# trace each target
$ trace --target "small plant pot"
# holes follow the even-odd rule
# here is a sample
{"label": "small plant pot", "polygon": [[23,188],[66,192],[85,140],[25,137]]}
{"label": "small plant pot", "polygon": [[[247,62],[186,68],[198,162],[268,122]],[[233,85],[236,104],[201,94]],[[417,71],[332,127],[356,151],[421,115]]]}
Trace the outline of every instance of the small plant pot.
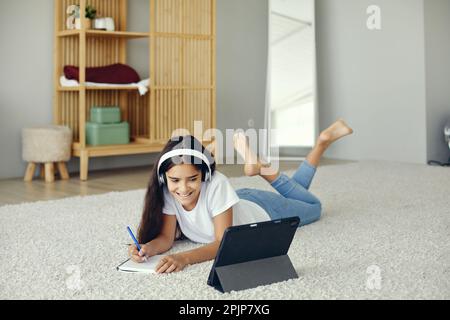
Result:
{"label": "small plant pot", "polygon": [[[80,18],[76,18],[75,21],[75,29],[80,30],[82,29],[81,24],[81,20]],[[92,20],[88,19],[86,21],[86,29],[91,29],[91,21]]]}

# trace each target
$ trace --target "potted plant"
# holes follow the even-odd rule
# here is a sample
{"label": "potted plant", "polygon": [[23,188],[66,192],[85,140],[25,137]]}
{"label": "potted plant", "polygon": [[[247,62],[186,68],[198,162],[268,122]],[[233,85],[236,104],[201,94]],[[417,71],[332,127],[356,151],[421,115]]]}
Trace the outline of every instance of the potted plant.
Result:
{"label": "potted plant", "polygon": [[[70,5],[67,9],[66,13],[70,15],[69,16],[67,20],[67,28],[70,29],[81,29],[80,9],[80,5]],[[90,29],[91,25],[91,21],[96,18],[96,14],[97,12],[95,8],[91,5],[87,5],[85,9],[85,18],[90,19],[87,21],[88,23],[85,28]]]}

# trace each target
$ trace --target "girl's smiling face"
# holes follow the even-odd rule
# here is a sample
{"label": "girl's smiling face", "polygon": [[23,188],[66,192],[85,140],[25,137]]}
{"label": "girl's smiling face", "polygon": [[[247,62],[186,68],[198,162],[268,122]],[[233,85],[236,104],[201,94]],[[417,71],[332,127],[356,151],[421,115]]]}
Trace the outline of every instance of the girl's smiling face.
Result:
{"label": "girl's smiling face", "polygon": [[189,211],[195,208],[200,194],[201,188],[202,176],[201,171],[191,164],[181,164],[179,165],[175,165],[166,172],[167,186],[168,190],[174,197],[181,204],[185,210]]}

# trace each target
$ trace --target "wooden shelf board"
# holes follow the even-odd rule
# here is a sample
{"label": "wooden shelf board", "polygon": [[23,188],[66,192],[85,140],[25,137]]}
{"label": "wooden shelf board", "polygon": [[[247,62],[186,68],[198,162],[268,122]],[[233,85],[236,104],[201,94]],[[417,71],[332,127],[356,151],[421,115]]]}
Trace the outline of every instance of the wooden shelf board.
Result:
{"label": "wooden shelf board", "polygon": [[[126,90],[138,90],[138,87],[136,86],[125,87],[119,86],[86,86],[85,89],[88,90]],[[64,87],[60,86],[59,88],[58,86],[58,91],[63,91],[61,92],[68,91],[81,91],[79,90],[83,87],[82,86],[74,87]]]}
{"label": "wooden shelf board", "polygon": [[157,152],[161,151],[165,144],[155,143],[148,143],[130,142],[132,143],[121,145],[110,145],[92,146],[86,145],[86,149],[82,149],[79,143],[73,143],[73,155],[79,157],[82,150],[86,150],[89,157],[94,157],[111,156],[120,155],[139,154],[146,153]]}
{"label": "wooden shelf board", "polygon": [[83,30],[66,30],[58,32],[58,36],[60,37],[77,36],[81,34],[81,32],[85,32],[87,37],[113,37],[131,39],[148,38],[150,34],[145,32],[136,32],[114,31],[92,30],[81,31]]}
{"label": "wooden shelf board", "polygon": [[[80,143],[76,142],[72,144],[73,155],[79,157],[82,150],[87,150],[89,157],[94,157],[111,156],[120,155],[139,154],[156,152],[160,152],[163,148],[167,142],[166,140],[151,142],[148,138],[142,137],[136,137],[131,139],[134,140],[128,144],[116,145],[106,145],[94,146],[86,145],[86,148],[81,148]],[[215,141],[215,139],[206,141],[202,141],[203,145],[206,146]]]}
{"label": "wooden shelf board", "polygon": [[57,35],[59,36],[57,37],[64,37],[73,36],[77,36],[81,33],[80,32],[79,30],[65,30],[63,31],[59,31]]}
{"label": "wooden shelf board", "polygon": [[57,91],[63,92],[66,91],[71,91],[69,92],[75,91],[79,91],[80,89],[80,87],[63,87],[61,86],[57,88]]}
{"label": "wooden shelf board", "polygon": [[112,31],[92,30],[86,30],[86,35],[90,37],[115,37],[132,39],[135,38],[147,38],[149,37],[149,33],[143,32],[130,32],[118,31],[110,32]]}
{"label": "wooden shelf board", "polygon": [[156,90],[211,90],[216,88],[212,86],[206,86],[208,85],[202,86],[188,86],[190,85],[178,86],[175,85],[171,86],[167,86],[155,85],[151,87],[151,89]]}
{"label": "wooden shelf board", "polygon": [[[154,86],[152,87],[148,87],[148,89],[157,90],[213,90],[216,88],[212,86]],[[126,87],[118,86],[86,86],[85,89],[88,90],[138,90],[137,86]],[[79,91],[82,86],[71,87],[67,87],[59,86],[57,90],[60,91]]]}
{"label": "wooden shelf board", "polygon": [[138,90],[138,87],[136,86],[123,87],[121,86],[85,86],[86,90]]}

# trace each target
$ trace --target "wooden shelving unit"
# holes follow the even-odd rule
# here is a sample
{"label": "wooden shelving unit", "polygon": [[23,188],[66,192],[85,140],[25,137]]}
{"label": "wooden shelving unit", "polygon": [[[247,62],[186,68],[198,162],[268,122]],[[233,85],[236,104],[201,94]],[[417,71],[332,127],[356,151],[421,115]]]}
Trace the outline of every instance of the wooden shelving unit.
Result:
{"label": "wooden shelving unit", "polygon": [[[127,32],[127,0],[55,0],[54,61],[54,106],[53,111],[55,124],[66,125],[73,129],[73,155],[80,158],[80,180],[87,180],[89,158],[98,157],[159,152],[176,129],[186,129],[194,135],[194,121],[202,121],[203,131],[216,127],[216,87],[215,52],[216,40],[215,17],[215,0],[149,0],[150,11],[148,32]],[[149,45],[150,86],[146,96],[139,96],[136,87],[107,86],[109,87],[86,86],[86,68],[101,66],[117,63],[127,63],[127,43],[134,39],[148,39]],[[90,108],[94,105],[117,105],[121,107],[123,121],[129,121],[130,127],[131,143],[126,145],[90,146],[86,144],[85,125],[89,119]],[[82,30],[67,30],[65,23],[67,17],[66,8],[73,4],[80,4],[80,12],[84,12],[87,5],[93,5],[102,16],[114,18],[116,32],[86,29],[86,20],[82,18]],[[80,67],[80,85],[76,87],[62,87],[59,82],[65,65],[75,65]]]}

